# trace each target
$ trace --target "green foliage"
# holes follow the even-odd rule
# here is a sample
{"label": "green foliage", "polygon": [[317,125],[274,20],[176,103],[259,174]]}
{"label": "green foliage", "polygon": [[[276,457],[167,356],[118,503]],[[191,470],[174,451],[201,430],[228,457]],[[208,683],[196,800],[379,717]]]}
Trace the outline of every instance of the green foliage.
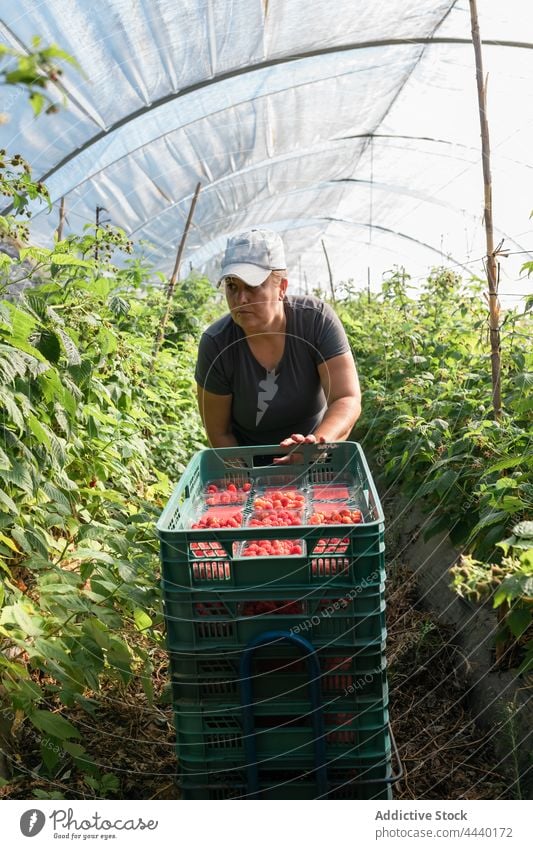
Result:
{"label": "green foliage", "polygon": [[511,536],[498,544],[505,554],[500,565],[483,562],[467,556],[461,557],[459,564],[450,570],[453,577],[453,587],[459,595],[478,602],[492,599],[493,607],[501,610],[498,638],[499,645],[508,645],[516,641],[523,646],[522,659],[518,670],[519,674],[533,669],[533,639],[527,639],[533,624],[533,523],[524,521],[516,525]]}
{"label": "green foliage", "polygon": [[482,284],[475,280],[466,285],[453,271],[441,269],[431,274],[417,299],[410,296],[406,273],[394,272],[379,295],[356,292],[337,306],[357,358],[363,390],[363,413],[356,430],[357,437],[375,451],[387,483],[397,485],[434,515],[425,528],[426,539],[443,530],[449,530],[454,544],[465,546],[475,556],[488,557],[512,524],[525,517],[532,503],[533,485],[531,479],[533,464],[530,441],[532,403],[533,357],[523,340],[531,337],[531,320],[528,312],[509,311],[504,316],[502,339],[502,387],[503,415],[498,422],[493,417],[490,372],[490,351],[487,340],[487,307],[481,296]]}
{"label": "green foliage", "polygon": [[[492,403],[491,367],[486,304],[481,296],[483,285],[478,279],[466,284],[450,270],[439,269],[432,273],[416,299],[410,295],[409,277],[402,269],[393,272],[378,295],[347,290],[349,298],[336,305],[358,361],[363,391],[363,412],[355,433],[375,457],[387,485],[398,487],[432,515],[424,530],[425,540],[444,530],[466,553],[452,571],[454,590],[471,601],[480,602],[492,597],[497,605],[508,605],[500,620],[499,641],[521,640],[523,662],[519,670],[529,669],[533,660],[533,644],[524,637],[531,623],[531,540],[525,539],[533,498],[531,438],[533,355],[526,343],[532,336],[530,304],[521,312],[515,309],[502,314],[502,417],[495,421]],[[513,525],[525,535],[501,542]]]}
{"label": "green foliage", "polygon": [[[154,699],[152,651],[162,645],[158,545],[154,525],[173,485],[196,449],[205,446],[193,379],[199,329],[213,317],[214,292],[207,280],[198,277],[179,283],[175,296],[172,327],[153,371],[150,367],[154,338],[164,306],[163,277],[141,258],[129,258],[134,247],[124,232],[108,225],[87,225],[81,235],[72,234],[48,248],[26,247],[31,200],[50,201],[46,186],[33,180],[29,164],[20,156],[0,151],[0,192],[9,199],[14,214],[0,218],[0,232],[15,242],[19,256],[0,253],[0,293],[7,290],[12,278],[29,285],[24,294],[0,300],[0,691],[3,717],[12,716],[14,736],[23,725],[40,745],[40,772],[63,781],[70,775],[69,763],[83,774],[88,795],[116,796],[120,783],[114,774],[102,774],[83,748],[82,730],[63,713],[95,712],[99,693],[109,687],[119,693],[138,678],[149,703]],[[75,62],[56,46],[43,47],[36,38],[29,56],[0,45],[0,55],[8,58],[0,83],[26,91],[35,114],[58,111],[46,88],[61,77],[60,61]],[[37,798],[62,798],[61,793],[35,789]]]}
{"label": "green foliage", "polygon": [[50,97],[48,90],[51,83],[58,83],[63,74],[63,70],[58,61],[68,63],[78,70],[79,66],[75,59],[56,45],[42,46],[40,37],[36,36],[32,40],[32,51],[24,52],[9,47],[5,44],[0,44],[0,58],[4,59],[4,67],[0,72],[0,85],[17,87],[25,91],[27,95],[35,116],[39,115],[44,108],[46,114],[53,114],[59,111],[60,105],[66,105],[66,96],[62,94],[60,103]]}
{"label": "green foliage", "polygon": [[[0,595],[0,629],[2,684],[13,709],[23,713],[41,736],[42,767],[51,777],[65,768],[65,755],[86,774],[87,792],[113,796],[117,789],[116,776],[102,776],[90,766],[76,725],[61,715],[61,708],[92,709],[86,695],[108,685],[120,691],[138,677],[148,699],[152,699],[150,648],[162,645],[158,544],[153,527],[171,489],[194,451],[204,446],[204,434],[197,411],[193,376],[199,330],[213,311],[214,291],[207,281],[199,278],[178,284],[175,312],[182,316],[194,301],[194,321],[182,326],[178,340],[167,339],[152,373],[149,369],[154,338],[164,305],[164,291],[150,268],[126,257],[132,246],[123,232],[112,228],[87,228],[82,236],[71,236],[48,249],[30,247],[21,252],[35,286],[17,299],[0,301],[0,564],[3,576]],[[119,251],[126,255],[120,269],[110,261]]]}
{"label": "green foliage", "polygon": [[[10,199],[15,214],[30,217],[28,206],[29,202],[36,199],[47,202],[50,210],[51,206],[48,190],[42,183],[33,181],[29,164],[19,155],[9,156],[5,150],[0,150],[0,194]],[[8,216],[0,216],[0,234],[8,237],[17,242],[26,242],[29,237],[29,232],[25,221]],[[12,260],[7,254],[0,254],[0,272],[7,271],[12,264]]]}

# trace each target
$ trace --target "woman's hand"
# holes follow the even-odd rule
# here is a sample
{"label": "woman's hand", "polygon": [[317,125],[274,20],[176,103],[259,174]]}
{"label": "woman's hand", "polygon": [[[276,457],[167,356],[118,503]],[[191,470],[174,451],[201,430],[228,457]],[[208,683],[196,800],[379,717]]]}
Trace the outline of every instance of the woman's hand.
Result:
{"label": "woman's hand", "polygon": [[[296,446],[302,444],[323,444],[326,442],[325,437],[321,436],[317,437],[313,434],[309,434],[305,436],[302,434],[293,434],[280,442],[280,447],[287,447]],[[273,463],[278,465],[287,464],[295,464],[303,462],[303,454],[291,452],[284,457],[274,458]]]}

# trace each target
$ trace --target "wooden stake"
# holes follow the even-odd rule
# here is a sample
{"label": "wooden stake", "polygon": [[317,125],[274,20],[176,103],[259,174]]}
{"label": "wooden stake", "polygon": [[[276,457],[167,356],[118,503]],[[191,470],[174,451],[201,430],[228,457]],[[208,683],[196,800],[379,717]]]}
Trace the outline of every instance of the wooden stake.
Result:
{"label": "wooden stake", "polygon": [[95,235],[95,239],[94,258],[97,262],[99,257],[98,244],[98,236],[97,231],[101,223],[100,218],[100,213],[103,211],[108,211],[103,207],[99,207],[97,204],[96,208],[95,221],[96,226]]}
{"label": "wooden stake", "polygon": [[490,144],[486,102],[486,89],[484,80],[481,45],[476,0],[469,0],[470,6],[472,37],[475,55],[478,98],[481,130],[483,176],[484,182],[484,216],[487,251],[487,274],[489,293],[489,320],[491,351],[492,395],[494,414],[497,421],[501,416],[501,344],[499,327],[500,313],[500,305],[498,297],[498,269],[494,247],[493,226],[492,185],[490,162]]}
{"label": "wooden stake", "polygon": [[59,218],[58,226],[56,231],[57,237],[58,242],[62,240],[63,230],[65,218],[65,199],[63,196],[60,201]]}
{"label": "wooden stake", "polygon": [[179,246],[173,271],[167,289],[167,301],[165,310],[155,338],[150,368],[150,372],[153,372],[157,356],[164,338],[165,328],[169,318],[174,290],[178,277],[183,252],[201,187],[200,181],[196,186],[181,240]]}
{"label": "wooden stake", "polygon": [[327,251],[325,245],[324,240],[321,240],[322,247],[324,252],[327,264],[328,269],[331,294],[333,302],[336,302],[334,287],[332,271]]}

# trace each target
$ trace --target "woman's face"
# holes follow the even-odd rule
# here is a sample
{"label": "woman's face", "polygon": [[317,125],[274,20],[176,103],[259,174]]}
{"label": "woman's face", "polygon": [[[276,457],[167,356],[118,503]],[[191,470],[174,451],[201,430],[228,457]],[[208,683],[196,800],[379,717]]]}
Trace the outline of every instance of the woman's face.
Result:
{"label": "woman's face", "polygon": [[236,324],[242,328],[245,333],[254,333],[264,331],[277,322],[284,313],[281,304],[287,285],[287,280],[280,281],[270,275],[263,283],[255,287],[249,286],[237,277],[228,277],[225,281],[225,290],[227,301],[232,317]]}

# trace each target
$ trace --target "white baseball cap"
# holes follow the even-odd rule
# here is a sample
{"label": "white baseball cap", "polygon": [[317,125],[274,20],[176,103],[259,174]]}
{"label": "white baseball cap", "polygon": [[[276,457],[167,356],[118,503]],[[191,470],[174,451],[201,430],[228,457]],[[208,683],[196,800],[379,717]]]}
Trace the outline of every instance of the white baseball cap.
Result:
{"label": "white baseball cap", "polygon": [[281,238],[276,232],[265,229],[252,229],[238,234],[228,239],[219,280],[219,284],[225,277],[234,276],[240,278],[247,284],[254,287],[264,282],[273,270],[282,270],[286,268],[284,248]]}

